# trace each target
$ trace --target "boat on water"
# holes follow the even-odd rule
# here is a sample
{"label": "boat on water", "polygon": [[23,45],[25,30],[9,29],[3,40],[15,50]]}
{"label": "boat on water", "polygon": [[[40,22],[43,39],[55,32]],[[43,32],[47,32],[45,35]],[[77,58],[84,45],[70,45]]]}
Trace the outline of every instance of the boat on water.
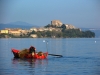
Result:
{"label": "boat on water", "polygon": [[[12,48],[14,49],[11,49],[14,56],[14,58],[26,58],[39,59],[46,59],[48,55],[48,52],[42,52],[42,55],[40,51],[40,53],[38,52],[39,53],[34,53],[34,55],[31,54],[27,52],[28,53],[21,53],[21,50],[16,49]],[[26,51],[28,51],[27,49]],[[23,49],[23,51],[24,51],[24,50]]]}

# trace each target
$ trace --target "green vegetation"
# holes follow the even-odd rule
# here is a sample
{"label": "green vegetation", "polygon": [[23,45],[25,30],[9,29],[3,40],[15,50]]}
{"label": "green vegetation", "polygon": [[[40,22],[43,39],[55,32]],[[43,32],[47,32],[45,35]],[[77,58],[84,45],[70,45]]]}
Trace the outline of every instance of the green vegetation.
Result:
{"label": "green vegetation", "polygon": [[74,38],[91,38],[95,37],[95,33],[88,30],[89,31],[81,31],[78,29],[70,29],[66,30],[62,30],[63,34],[63,37]]}
{"label": "green vegetation", "polygon": [[67,29],[69,30],[56,31],[45,31],[39,32],[35,32],[35,34],[37,34],[39,38],[43,37],[52,38],[50,37],[55,38],[94,38],[95,37],[95,33],[90,31],[81,31],[78,29]]}

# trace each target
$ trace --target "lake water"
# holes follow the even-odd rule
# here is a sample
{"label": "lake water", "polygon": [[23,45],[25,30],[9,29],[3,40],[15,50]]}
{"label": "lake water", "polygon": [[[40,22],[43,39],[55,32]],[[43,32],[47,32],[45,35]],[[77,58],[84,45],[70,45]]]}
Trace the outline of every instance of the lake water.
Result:
{"label": "lake water", "polygon": [[[100,75],[100,38],[71,38],[61,39],[43,38],[21,38],[23,39],[17,38],[9,39],[0,39],[0,75]],[[47,51],[52,54],[63,55],[63,57],[59,57],[51,56],[49,55],[47,59],[42,60],[36,59],[14,59],[11,50],[11,48],[21,49],[20,50],[25,48],[29,48],[31,45],[35,46],[37,50],[37,51],[41,51],[45,52]],[[42,41],[44,40],[48,41],[47,43]]]}

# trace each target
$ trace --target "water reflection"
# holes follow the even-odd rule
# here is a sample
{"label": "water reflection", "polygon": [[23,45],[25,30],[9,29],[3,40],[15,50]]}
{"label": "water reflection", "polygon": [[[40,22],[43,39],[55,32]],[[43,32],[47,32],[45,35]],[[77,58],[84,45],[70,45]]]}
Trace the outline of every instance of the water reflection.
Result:
{"label": "water reflection", "polygon": [[37,65],[41,65],[48,64],[48,59],[23,59],[17,58],[13,58],[12,61],[13,64],[19,64],[17,63],[24,64],[29,63],[30,65],[34,65],[32,64]]}
{"label": "water reflection", "polygon": [[22,73],[27,73],[23,75],[25,75],[29,74],[29,73],[33,75],[37,73],[37,72],[41,72],[46,71],[46,69],[48,65],[48,59],[19,59],[13,58],[12,61],[13,69],[17,70],[21,70],[20,73],[24,74]]}

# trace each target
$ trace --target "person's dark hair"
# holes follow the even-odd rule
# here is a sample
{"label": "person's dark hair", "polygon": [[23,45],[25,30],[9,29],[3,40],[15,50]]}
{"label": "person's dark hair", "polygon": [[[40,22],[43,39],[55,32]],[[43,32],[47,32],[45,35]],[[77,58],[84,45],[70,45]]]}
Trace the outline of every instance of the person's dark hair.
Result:
{"label": "person's dark hair", "polygon": [[34,52],[35,54],[35,49],[32,45],[29,50],[29,54],[30,53]]}

